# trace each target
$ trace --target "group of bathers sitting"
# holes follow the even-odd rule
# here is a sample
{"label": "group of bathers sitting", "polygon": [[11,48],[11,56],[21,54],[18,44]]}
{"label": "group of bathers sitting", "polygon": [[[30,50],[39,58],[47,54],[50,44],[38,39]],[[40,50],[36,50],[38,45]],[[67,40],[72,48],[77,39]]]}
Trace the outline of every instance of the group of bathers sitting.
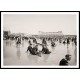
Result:
{"label": "group of bathers sitting", "polygon": [[34,47],[32,47],[32,44],[30,44],[27,49],[28,52],[29,50],[30,54],[35,55],[39,54],[38,49],[38,45],[37,45]]}
{"label": "group of bathers sitting", "polygon": [[[30,53],[30,54],[35,55],[37,55],[41,57],[41,53],[46,54],[50,54],[51,53],[47,47],[48,46],[42,45],[42,50],[40,51],[38,51],[38,45],[37,45],[33,47],[32,48],[32,44],[29,44],[27,51],[31,52]],[[60,66],[68,66],[69,65],[68,61],[70,61],[71,57],[71,55],[67,54],[66,53],[65,58],[61,59],[61,61],[59,63]]]}
{"label": "group of bathers sitting", "polygon": [[[43,39],[42,44],[38,43],[37,43],[36,39],[33,39],[33,44],[32,44],[30,40],[28,41],[29,43],[29,45],[27,49],[27,53],[29,50],[30,54],[35,55],[39,55],[37,56],[41,57],[41,53],[44,54],[50,54],[51,53],[47,47],[47,43],[45,39]],[[70,61],[71,57],[72,56],[68,54],[64,56],[66,57],[62,59],[61,60],[59,63],[60,66],[65,66],[69,65],[68,61]],[[51,46],[55,47],[56,45],[54,41],[51,41]],[[40,52],[38,49],[38,45],[41,45],[42,46],[42,50]],[[21,43],[21,39],[19,38],[17,38],[17,44]],[[67,40],[67,43],[69,43],[69,40]],[[62,42],[65,43],[65,41]],[[32,45],[34,45],[35,43],[35,46]]]}
{"label": "group of bathers sitting", "polygon": [[33,48],[31,42],[29,40],[29,45],[27,49],[28,52],[29,50],[30,54],[35,55],[40,55],[41,53],[46,54],[50,54],[51,53],[47,47],[47,45],[45,44],[39,44],[42,46],[42,50],[40,51],[39,52],[38,47],[39,43],[34,43],[36,44]]}

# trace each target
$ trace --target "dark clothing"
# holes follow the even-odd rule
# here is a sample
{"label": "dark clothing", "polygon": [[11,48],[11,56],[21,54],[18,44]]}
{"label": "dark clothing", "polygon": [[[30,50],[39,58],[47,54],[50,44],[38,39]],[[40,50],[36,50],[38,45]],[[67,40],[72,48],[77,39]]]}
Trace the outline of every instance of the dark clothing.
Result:
{"label": "dark clothing", "polygon": [[64,44],[67,42],[63,41],[63,45]]}
{"label": "dark clothing", "polygon": [[31,54],[32,52],[32,47],[30,45],[27,50],[28,52],[28,49]]}
{"label": "dark clothing", "polygon": [[51,53],[48,49],[43,47],[42,50],[43,53],[46,54],[50,54]]}
{"label": "dark clothing", "polygon": [[37,47],[33,47],[33,49],[30,45],[27,50],[28,51],[29,49],[30,54],[35,55],[39,53],[36,51],[38,51]]}
{"label": "dark clothing", "polygon": [[42,41],[42,44],[47,44],[46,41]]}
{"label": "dark clothing", "polygon": [[77,45],[76,37],[75,36],[74,41],[75,45]]}
{"label": "dark clothing", "polygon": [[47,44],[47,43],[45,39],[42,40],[42,44],[48,45]]}
{"label": "dark clothing", "polygon": [[17,44],[21,44],[21,38],[18,38],[17,40]]}
{"label": "dark clothing", "polygon": [[70,44],[69,37],[67,40],[67,44]]}
{"label": "dark clothing", "polygon": [[51,42],[51,46],[53,46],[54,48],[55,44],[54,42],[53,42]]}
{"label": "dark clothing", "polygon": [[31,44],[31,41],[29,39],[29,44]]}
{"label": "dark clothing", "polygon": [[61,43],[61,39],[59,39],[59,43]]}
{"label": "dark clothing", "polygon": [[64,59],[62,59],[59,64],[59,65],[63,66],[67,66],[68,65],[68,61]]}
{"label": "dark clothing", "polygon": [[33,47],[32,52],[33,50],[33,55],[36,55],[38,50],[38,48],[37,47]]}
{"label": "dark clothing", "polygon": [[37,43],[37,40],[35,39],[33,39],[33,43]]}

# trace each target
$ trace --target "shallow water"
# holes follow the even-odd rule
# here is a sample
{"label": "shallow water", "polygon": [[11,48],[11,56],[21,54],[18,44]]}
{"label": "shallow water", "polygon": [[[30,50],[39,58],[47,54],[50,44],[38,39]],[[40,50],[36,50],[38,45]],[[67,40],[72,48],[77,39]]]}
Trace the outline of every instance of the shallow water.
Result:
{"label": "shallow water", "polygon": [[[40,65],[38,66],[43,65],[51,65],[55,66],[59,65],[60,60],[65,57],[65,56],[67,53],[72,55],[72,57],[69,63],[69,65],[76,65],[76,56],[77,52],[76,51],[76,47],[74,43],[70,42],[70,46],[69,44],[68,48],[66,43],[65,45],[61,43],[61,45],[57,40],[56,43],[56,47],[53,48],[52,46],[51,48],[50,41],[47,41],[48,47],[51,52],[51,54],[41,54],[41,57],[40,57],[36,55],[31,55],[28,51],[28,54],[26,51],[28,46],[28,42],[24,40],[20,46],[16,46],[15,40],[11,41],[12,40],[4,40],[3,45],[3,62],[4,66],[6,66],[11,65],[9,66],[13,65],[12,66],[18,65],[16,66],[20,65],[23,66],[23,65],[27,66],[32,65]],[[39,50],[43,49],[42,48],[42,46],[38,46]],[[41,43],[41,40],[38,39],[37,41],[40,43]]]}

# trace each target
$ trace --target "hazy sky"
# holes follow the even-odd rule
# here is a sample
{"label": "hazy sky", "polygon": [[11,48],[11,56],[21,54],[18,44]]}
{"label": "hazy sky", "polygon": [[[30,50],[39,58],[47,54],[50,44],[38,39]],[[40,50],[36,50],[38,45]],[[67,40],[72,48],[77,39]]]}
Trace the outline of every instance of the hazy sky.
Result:
{"label": "hazy sky", "polygon": [[63,34],[76,34],[76,26],[77,28],[76,23],[76,15],[74,14],[4,14],[3,17],[3,30],[9,30],[13,33],[21,32],[24,33],[28,33],[35,34],[39,32],[37,31],[52,32],[63,31]]}

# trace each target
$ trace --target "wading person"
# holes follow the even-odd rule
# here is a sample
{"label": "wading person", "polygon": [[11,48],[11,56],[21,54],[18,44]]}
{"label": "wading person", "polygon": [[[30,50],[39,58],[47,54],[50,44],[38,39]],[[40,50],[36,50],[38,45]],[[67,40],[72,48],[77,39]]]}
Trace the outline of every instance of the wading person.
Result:
{"label": "wading person", "polygon": [[66,44],[66,41],[64,39],[63,44]]}
{"label": "wading person", "polygon": [[50,54],[51,53],[47,47],[48,46],[43,45],[42,48],[42,53],[46,54]]}
{"label": "wading person", "polygon": [[37,44],[34,48],[33,46],[32,53],[33,51],[33,55],[37,55],[41,57],[41,54],[38,50],[38,46]]}
{"label": "wading person", "polygon": [[64,56],[66,57],[62,59],[59,64],[61,66],[68,66],[70,64],[67,62],[71,60],[71,55],[68,54]]}
{"label": "wading person", "polygon": [[75,36],[74,41],[75,45],[77,45],[77,40]]}
{"label": "wading person", "polygon": [[17,44],[21,44],[21,38],[20,35],[17,39]]}
{"label": "wading person", "polygon": [[33,43],[37,44],[37,41],[34,37],[33,42]]}
{"label": "wading person", "polygon": [[70,41],[68,37],[67,40],[67,44],[70,44]]}
{"label": "wading person", "polygon": [[41,55],[39,51],[38,50],[38,45],[37,45],[32,48],[32,44],[31,43],[28,47],[27,51],[31,52],[30,53],[30,54],[35,55],[37,55],[41,57]]}
{"label": "wading person", "polygon": [[52,39],[51,41],[51,46],[54,47],[55,47],[55,43]]}
{"label": "wading person", "polygon": [[45,37],[44,39],[43,37],[42,44],[47,45],[47,41],[46,43]]}
{"label": "wading person", "polygon": [[32,49],[32,44],[29,44],[28,48],[27,49],[27,53],[29,50],[30,54],[34,53],[32,51],[33,47]]}
{"label": "wading person", "polygon": [[31,44],[31,40],[28,41],[29,45]]}

